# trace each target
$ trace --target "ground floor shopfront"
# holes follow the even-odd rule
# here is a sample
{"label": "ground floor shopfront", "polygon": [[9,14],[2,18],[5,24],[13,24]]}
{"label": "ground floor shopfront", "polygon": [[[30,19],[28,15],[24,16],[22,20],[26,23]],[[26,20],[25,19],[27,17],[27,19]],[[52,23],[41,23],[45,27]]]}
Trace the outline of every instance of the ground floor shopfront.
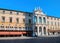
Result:
{"label": "ground floor shopfront", "polygon": [[0,30],[0,37],[5,36],[3,37],[12,36],[10,37],[19,36],[49,36],[56,35],[54,36],[59,35],[60,35],[60,30],[50,30],[45,27],[35,27],[34,29],[36,30],[26,31],[14,30]]}
{"label": "ground floor shopfront", "polygon": [[60,35],[60,30],[48,30],[48,35]]}
{"label": "ground floor shopfront", "polygon": [[20,36],[32,36],[32,31],[20,31],[14,30],[16,31],[10,30],[0,30],[0,37],[12,37],[17,36],[15,37]]}

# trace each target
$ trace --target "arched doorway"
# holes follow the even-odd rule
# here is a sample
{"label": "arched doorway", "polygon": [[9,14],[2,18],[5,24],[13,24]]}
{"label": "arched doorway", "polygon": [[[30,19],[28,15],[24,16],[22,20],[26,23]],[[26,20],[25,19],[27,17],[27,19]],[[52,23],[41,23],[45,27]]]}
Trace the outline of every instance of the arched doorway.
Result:
{"label": "arched doorway", "polygon": [[42,34],[42,27],[39,27],[39,32],[41,36]]}
{"label": "arched doorway", "polygon": [[37,27],[35,25],[34,30],[33,36],[37,36]]}
{"label": "arched doorway", "polygon": [[37,32],[37,27],[35,25],[34,32]]}
{"label": "arched doorway", "polygon": [[45,36],[46,34],[46,27],[43,28],[44,34]]}

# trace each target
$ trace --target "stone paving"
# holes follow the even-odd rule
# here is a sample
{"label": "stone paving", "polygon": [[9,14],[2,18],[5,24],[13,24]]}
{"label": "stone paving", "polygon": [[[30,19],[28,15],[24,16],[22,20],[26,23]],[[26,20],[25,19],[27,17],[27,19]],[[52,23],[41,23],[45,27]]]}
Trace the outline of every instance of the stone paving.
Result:
{"label": "stone paving", "polygon": [[34,37],[27,37],[21,36],[23,37],[0,37],[0,40],[6,40],[17,39],[27,39],[36,38]]}
{"label": "stone paving", "polygon": [[[6,37],[6,38],[4,38],[4,40],[3,39],[0,39],[0,43],[60,43],[60,37],[34,37],[32,38],[32,37],[8,37],[8,38]],[[7,38],[7,39],[6,39]],[[10,39],[9,38],[10,38]],[[9,40],[8,40],[9,39]]]}

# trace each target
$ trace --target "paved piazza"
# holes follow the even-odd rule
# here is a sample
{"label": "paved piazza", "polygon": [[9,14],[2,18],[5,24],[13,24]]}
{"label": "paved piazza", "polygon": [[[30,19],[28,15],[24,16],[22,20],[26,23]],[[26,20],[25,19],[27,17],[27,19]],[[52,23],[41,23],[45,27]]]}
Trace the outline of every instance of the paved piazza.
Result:
{"label": "paved piazza", "polygon": [[[60,37],[32,37],[34,38],[30,37],[5,37],[3,38],[4,39],[0,38],[0,43],[60,43]],[[10,38],[10,39],[9,40],[9,38]]]}

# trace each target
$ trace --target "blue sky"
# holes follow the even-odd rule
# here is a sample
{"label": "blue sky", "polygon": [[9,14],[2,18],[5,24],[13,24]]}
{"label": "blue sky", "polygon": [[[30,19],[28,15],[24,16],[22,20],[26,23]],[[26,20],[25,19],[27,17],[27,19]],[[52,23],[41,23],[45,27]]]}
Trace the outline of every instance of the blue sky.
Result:
{"label": "blue sky", "polygon": [[0,8],[3,8],[15,10],[19,10],[29,12],[33,12],[33,11],[35,7],[39,7],[40,6],[43,12],[47,14],[48,15],[58,17],[60,17],[60,0],[0,0]]}

